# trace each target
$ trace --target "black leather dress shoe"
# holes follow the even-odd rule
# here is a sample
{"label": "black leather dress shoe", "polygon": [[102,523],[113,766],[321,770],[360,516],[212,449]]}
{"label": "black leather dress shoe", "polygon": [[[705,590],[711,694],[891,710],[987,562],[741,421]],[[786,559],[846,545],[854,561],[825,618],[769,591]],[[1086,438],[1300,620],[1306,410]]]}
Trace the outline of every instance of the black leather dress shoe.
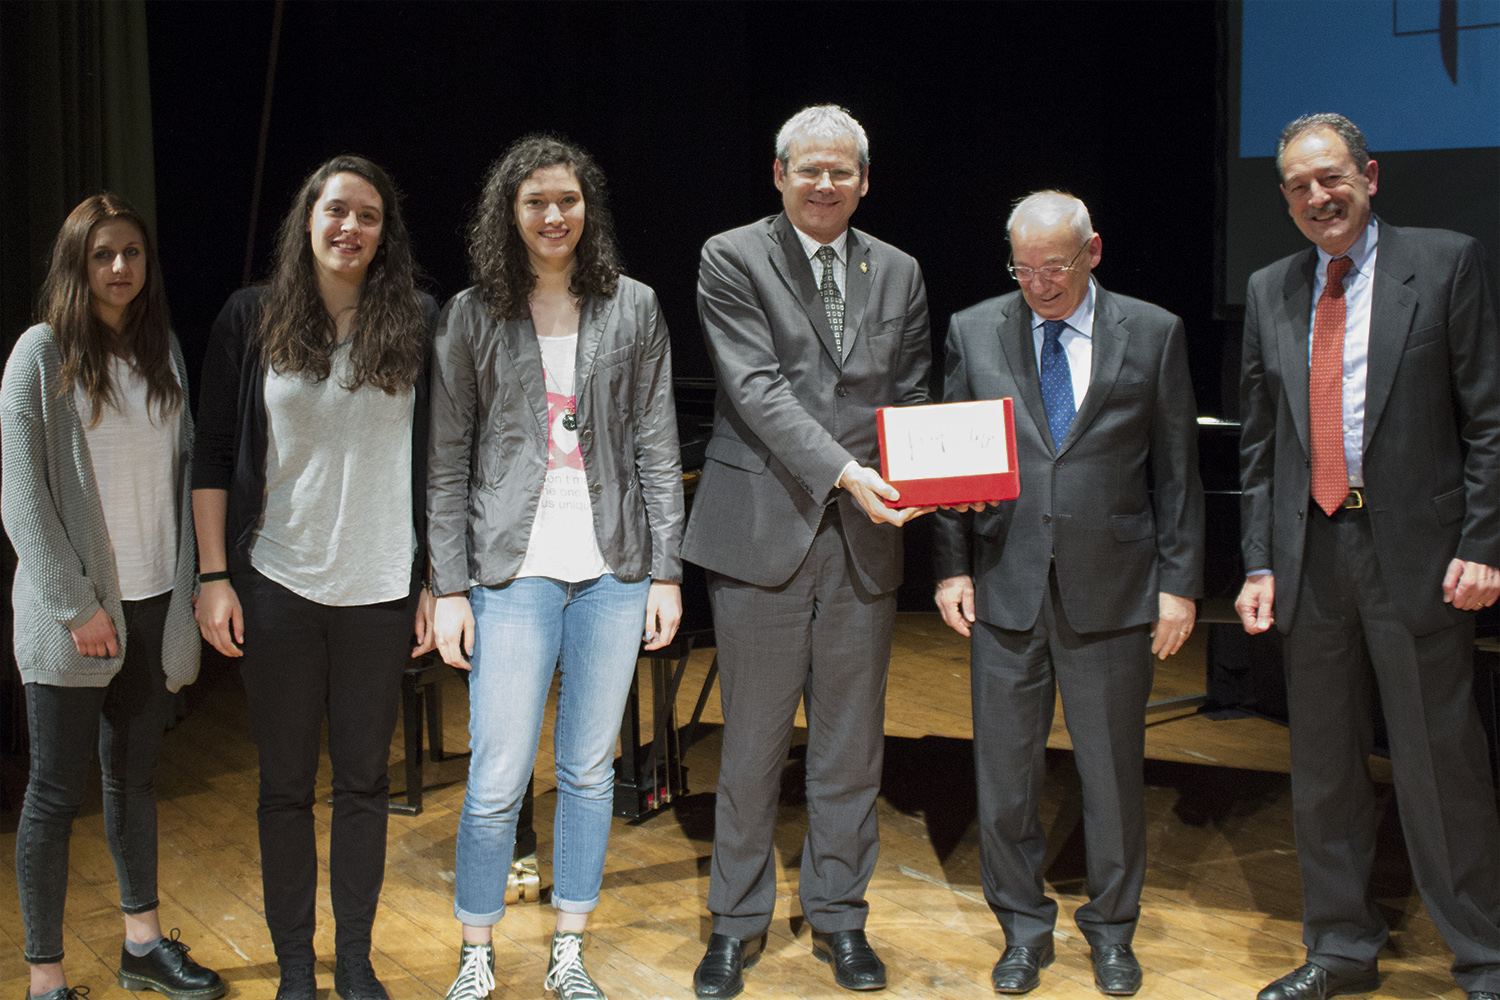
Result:
{"label": "black leather dress shoe", "polygon": [[991,972],[992,986],[997,993],[1008,994],[1024,994],[1035,988],[1040,982],[1040,969],[1053,964],[1055,953],[1053,943],[1049,939],[1042,947],[1019,946],[1007,946]]}
{"label": "black leather dress shoe", "polygon": [[1140,989],[1142,982],[1142,970],[1130,946],[1114,944],[1094,947],[1091,953],[1096,989],[1109,996],[1131,996]]}
{"label": "black leather dress shoe", "polygon": [[705,1000],[727,1000],[738,995],[744,988],[742,971],[756,964],[764,947],[765,935],[746,941],[721,934],[712,933],[705,954],[694,973],[693,983],[696,996]]}
{"label": "black leather dress shoe", "polygon": [[1378,972],[1374,969],[1351,973],[1335,973],[1311,963],[1306,963],[1295,970],[1271,983],[1257,994],[1257,1000],[1324,1000],[1329,997],[1345,994],[1374,992],[1379,986]]}
{"label": "black leather dress shoe", "polygon": [[117,980],[119,985],[128,990],[153,990],[173,1000],[213,1000],[227,992],[227,986],[216,972],[203,967],[188,957],[189,948],[178,939],[178,931],[174,928],[168,937],[163,937],[154,949],[145,956],[134,956],[123,946]]}
{"label": "black leather dress shoe", "polygon": [[836,984],[845,989],[862,991],[883,989],[887,986],[885,966],[869,944],[863,929],[856,929],[823,933],[813,929],[812,936],[813,955],[821,961],[831,964]]}

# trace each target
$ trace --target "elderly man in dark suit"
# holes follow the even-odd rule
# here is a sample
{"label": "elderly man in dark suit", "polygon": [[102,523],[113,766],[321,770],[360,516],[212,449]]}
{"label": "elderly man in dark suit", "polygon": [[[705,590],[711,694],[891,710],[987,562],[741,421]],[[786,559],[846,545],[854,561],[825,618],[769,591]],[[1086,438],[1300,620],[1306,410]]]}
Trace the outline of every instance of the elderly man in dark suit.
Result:
{"label": "elderly man in dark suit", "polygon": [[886,507],[898,494],[877,475],[876,407],[926,402],[931,349],[924,280],[913,258],[847,225],[870,180],[865,132],[845,111],[827,106],[808,108],[787,122],[777,137],[774,177],[785,212],[709,239],[702,252],[698,292],[700,316],[718,381],[714,428],[684,543],[684,557],[706,568],[717,637],[724,730],[709,897],[714,932],[693,980],[698,997],[725,999],[743,989],[742,968],[758,957],[776,900],[774,836],[780,782],[798,702],[805,699],[808,720],[807,789],[808,830],[800,868],[801,911],[812,928],[814,955],[832,963],[836,981],[848,989],[880,989],[886,983],[884,967],[865,939],[866,891],[878,853],[876,799],[882,767],[884,701],[897,588],[903,569],[900,525],[923,510]]}
{"label": "elderly man in dark suit", "polygon": [[1083,789],[1089,899],[1074,916],[1091,949],[1097,988],[1109,995],[1133,995],[1142,980],[1132,948],[1146,863],[1143,800],[1144,718],[1153,675],[1153,657],[1175,654],[1191,631],[1202,584],[1204,498],[1197,468],[1196,419],[1182,320],[1161,308],[1104,290],[1090,275],[1101,259],[1102,243],[1081,200],[1049,190],[1019,201],[1007,224],[1018,290],[954,314],[946,343],[945,401],[1014,397],[1020,496],[976,514],[940,514],[936,550],[938,606],[948,624],[971,639],[971,672],[983,887],[1008,944],[991,975],[998,993],[1028,993],[1052,959],[1057,906],[1043,891],[1045,836],[1037,815],[1056,693],[1060,692]]}
{"label": "elderly man in dark suit", "polygon": [[1253,274],[1247,292],[1242,378],[1242,548],[1248,576],[1236,605],[1248,633],[1281,628],[1288,687],[1295,831],[1303,884],[1306,963],[1261,991],[1259,1000],[1310,1000],[1377,989],[1377,955],[1387,937],[1387,924],[1367,892],[1376,843],[1373,793],[1366,762],[1372,747],[1372,696],[1377,688],[1385,718],[1399,810],[1416,885],[1454,957],[1453,974],[1472,999],[1493,1000],[1500,985],[1500,839],[1486,748],[1471,692],[1475,610],[1495,603],[1500,584],[1500,340],[1488,267],[1477,241],[1453,232],[1392,227],[1370,213],[1379,175],[1360,130],[1344,116],[1319,113],[1289,124],[1278,143],[1277,164],[1291,217],[1314,246]]}

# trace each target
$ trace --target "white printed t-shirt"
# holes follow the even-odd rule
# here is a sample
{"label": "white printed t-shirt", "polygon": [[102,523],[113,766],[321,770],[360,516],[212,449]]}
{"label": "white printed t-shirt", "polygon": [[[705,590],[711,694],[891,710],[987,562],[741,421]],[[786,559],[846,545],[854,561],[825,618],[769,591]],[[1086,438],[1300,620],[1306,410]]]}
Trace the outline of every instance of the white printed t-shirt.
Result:
{"label": "white printed t-shirt", "polygon": [[548,467],[525,557],[516,577],[544,577],[569,582],[589,580],[611,572],[599,548],[593,522],[591,503],[576,426],[569,430],[564,421],[576,405],[574,392],[577,334],[564,337],[538,337],[544,368],[548,413]]}

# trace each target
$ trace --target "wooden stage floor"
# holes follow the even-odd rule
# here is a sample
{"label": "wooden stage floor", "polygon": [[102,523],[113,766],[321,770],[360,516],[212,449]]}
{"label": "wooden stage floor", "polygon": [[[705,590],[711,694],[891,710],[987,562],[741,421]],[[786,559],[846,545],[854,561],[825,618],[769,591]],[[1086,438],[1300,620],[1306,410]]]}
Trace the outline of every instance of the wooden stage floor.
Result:
{"label": "wooden stage floor", "polygon": [[[1262,719],[1215,721],[1189,714],[1155,721],[1148,730],[1147,805],[1150,860],[1136,949],[1146,973],[1142,995],[1172,1000],[1242,1000],[1300,962],[1300,888],[1291,831],[1286,732]],[[902,614],[898,623],[889,694],[880,864],[870,889],[869,933],[890,969],[889,997],[992,998],[988,974],[1004,942],[979,888],[966,645],[931,614]],[[197,960],[222,972],[235,999],[271,1000],[277,971],[262,915],[255,818],[256,770],[237,673],[217,662],[190,693],[190,715],[166,737],[159,769],[160,875],[163,926],[180,927]],[[586,955],[590,970],[612,998],[686,998],[710,927],[704,906],[719,746],[716,728],[687,753],[689,795],[637,826],[615,820],[600,907],[594,915]],[[466,764],[461,760],[426,765],[426,810],[418,817],[391,816],[383,906],[375,928],[375,966],[394,1000],[442,997],[455,970],[458,927],[451,914],[454,844]],[[1058,955],[1035,997],[1095,998],[1086,946],[1070,919],[1084,896],[1080,788],[1059,712],[1051,743],[1043,819],[1049,831],[1048,884],[1064,911],[1056,936]],[[113,982],[123,932],[96,791],[74,829],[66,928],[70,982],[92,988],[91,1000],[120,1000],[128,994]],[[1451,957],[1413,890],[1389,788],[1386,784],[1376,893],[1394,930],[1383,959],[1382,997],[1463,997],[1446,972]],[[788,766],[777,844],[781,863],[778,904],[767,955],[747,976],[746,998],[847,996],[812,956],[796,898],[796,866],[806,823],[795,752]],[[536,904],[521,904],[497,928],[497,998],[540,997],[552,913]],[[17,813],[0,817],[0,997],[22,997],[26,981],[12,867]],[[332,1000],[333,931],[326,876],[329,773],[325,759],[315,808],[323,862],[317,941],[320,991]],[[1200,630],[1183,653],[1157,671],[1156,699],[1202,690],[1204,645]],[[555,799],[548,721],[537,771],[537,807],[544,885],[550,884],[550,827]],[[445,744],[456,751],[466,745],[467,709],[462,683],[445,680]],[[708,653],[696,654],[679,705],[685,722],[708,666]],[[392,785],[403,788],[400,731],[392,747]],[[704,718],[717,722],[717,695]]]}

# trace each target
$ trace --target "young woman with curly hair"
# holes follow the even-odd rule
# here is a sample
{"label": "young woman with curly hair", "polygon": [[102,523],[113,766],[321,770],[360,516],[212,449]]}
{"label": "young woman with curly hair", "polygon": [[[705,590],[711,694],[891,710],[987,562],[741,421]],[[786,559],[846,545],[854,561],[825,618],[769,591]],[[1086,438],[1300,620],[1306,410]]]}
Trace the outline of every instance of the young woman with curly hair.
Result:
{"label": "young woman with curly hair", "polygon": [[382,169],[362,157],[339,155],[306,178],[280,228],[270,282],[232,295],[214,324],[204,364],[193,492],[202,576],[198,615],[203,636],[225,656],[240,657],[259,766],[258,820],[266,917],[281,972],[277,1000],[313,1000],[316,990],[314,936],[317,865],[312,804],[325,713],[333,775],[330,883],[336,927],[334,991],[345,1000],[387,1000],[369,959],[372,927],[383,881],[387,824],[387,765],[404,663],[431,648],[431,596],[419,586],[425,571],[426,370],[435,302],[415,287],[416,270],[395,187]]}
{"label": "young woman with curly hair", "polygon": [[74,1000],[63,971],[63,924],[70,832],[88,781],[95,746],[102,766],[105,833],[116,867],[126,933],[117,982],[128,990],[152,989],[176,1000],[210,1000],[226,992],[221,977],[192,961],[177,936],[163,937],[158,914],[156,803],[152,779],[171,697],[198,674],[200,646],[192,614],[195,554],[187,485],[193,434],[181,348],[173,336],[155,249],[143,220],[123,198],[107,193],[86,199],[67,217],[54,244],[39,307],[41,322],[23,333],[8,361],[0,391],[0,512],[19,559],[13,589],[16,659],[23,679],[31,744],[30,776],[17,833],[16,871],[32,997]]}
{"label": "young woman with curly hair", "polygon": [[620,273],[601,170],[583,149],[548,135],[520,139],[491,167],[469,236],[475,284],[446,304],[435,341],[429,499],[430,540],[438,649],[449,664],[470,669],[470,776],[457,836],[455,915],[463,923],[459,970],[448,1000],[480,1000],[494,988],[492,926],[501,919],[519,806],[534,765],[543,714],[554,672],[562,673],[554,735],[558,797],[553,845],[555,927],[544,986],[565,1000],[603,997],[582,964],[582,933],[599,897],[613,802],[613,751],[644,630],[647,649],[670,643],[681,616],[679,585],[683,498],[667,330],[654,292]]}

